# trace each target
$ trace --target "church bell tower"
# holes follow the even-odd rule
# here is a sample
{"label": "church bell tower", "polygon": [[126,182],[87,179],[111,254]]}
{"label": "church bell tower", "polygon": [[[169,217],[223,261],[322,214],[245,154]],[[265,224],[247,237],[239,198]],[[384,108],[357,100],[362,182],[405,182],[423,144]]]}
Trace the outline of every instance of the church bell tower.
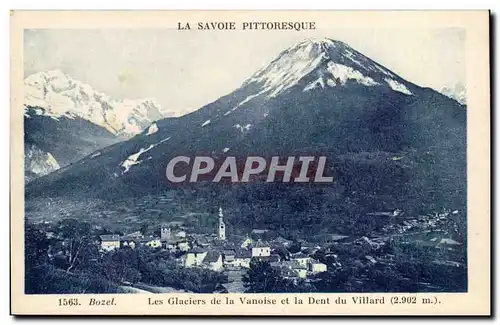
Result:
{"label": "church bell tower", "polygon": [[220,206],[219,211],[219,221],[218,236],[219,240],[226,240],[226,231],[225,224],[223,220],[223,216],[222,209]]}
{"label": "church bell tower", "polygon": [[170,239],[171,237],[171,230],[169,226],[167,225],[162,225],[161,228],[161,236],[160,236],[162,241],[166,241]]}

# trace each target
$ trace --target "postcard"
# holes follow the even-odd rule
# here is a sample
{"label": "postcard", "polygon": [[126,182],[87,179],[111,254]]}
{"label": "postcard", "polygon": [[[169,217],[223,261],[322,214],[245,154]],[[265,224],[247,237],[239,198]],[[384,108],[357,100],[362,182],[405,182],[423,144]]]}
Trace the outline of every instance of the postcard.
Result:
{"label": "postcard", "polygon": [[11,11],[11,314],[18,315],[490,315],[490,104],[489,11],[303,11]]}

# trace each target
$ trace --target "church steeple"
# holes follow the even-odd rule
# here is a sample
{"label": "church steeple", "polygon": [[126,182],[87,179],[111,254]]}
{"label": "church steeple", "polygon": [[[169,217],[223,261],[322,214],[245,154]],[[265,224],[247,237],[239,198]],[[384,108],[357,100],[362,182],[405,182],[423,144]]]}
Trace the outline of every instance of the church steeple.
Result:
{"label": "church steeple", "polygon": [[226,235],[225,224],[223,220],[223,216],[222,209],[223,208],[219,207],[219,223],[218,234],[218,238],[221,240],[226,240]]}

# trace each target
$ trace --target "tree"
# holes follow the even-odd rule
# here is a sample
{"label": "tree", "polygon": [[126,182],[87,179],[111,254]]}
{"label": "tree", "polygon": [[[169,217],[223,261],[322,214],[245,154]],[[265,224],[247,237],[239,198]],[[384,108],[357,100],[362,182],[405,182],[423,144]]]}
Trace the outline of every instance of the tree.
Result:
{"label": "tree", "polygon": [[94,239],[91,230],[91,226],[87,223],[79,221],[75,219],[65,219],[58,224],[59,234],[67,243],[68,251],[68,266],[66,271],[70,272],[80,264],[84,264],[94,257],[97,252],[97,248],[94,244]]}
{"label": "tree", "polygon": [[278,254],[282,260],[289,260],[290,254],[288,250],[284,247],[283,246],[279,246],[275,248],[272,253],[274,254]]}
{"label": "tree", "polygon": [[269,262],[252,260],[247,274],[243,275],[242,279],[247,292],[251,293],[282,292],[283,290],[281,279],[277,271],[270,266]]}
{"label": "tree", "polygon": [[321,273],[318,276],[319,280],[316,284],[316,288],[321,292],[345,292],[345,284],[348,280],[350,276],[350,272],[343,270],[335,270],[333,271],[329,271]]}
{"label": "tree", "polygon": [[26,224],[25,229],[25,266],[28,271],[35,267],[43,264],[47,262],[48,258],[48,253],[49,243],[44,232],[35,228],[34,225]]}
{"label": "tree", "polygon": [[114,251],[107,254],[104,259],[104,267],[105,273],[109,280],[121,282],[129,282],[134,283],[140,280],[141,275],[138,269],[139,263],[137,252],[130,248],[125,248]]}
{"label": "tree", "polygon": [[141,225],[140,229],[140,233],[143,235],[144,235],[148,234],[149,228],[149,224],[146,222],[145,222]]}
{"label": "tree", "polygon": [[294,241],[292,245],[288,248],[288,251],[293,254],[301,251],[301,246],[300,242],[296,241]]}

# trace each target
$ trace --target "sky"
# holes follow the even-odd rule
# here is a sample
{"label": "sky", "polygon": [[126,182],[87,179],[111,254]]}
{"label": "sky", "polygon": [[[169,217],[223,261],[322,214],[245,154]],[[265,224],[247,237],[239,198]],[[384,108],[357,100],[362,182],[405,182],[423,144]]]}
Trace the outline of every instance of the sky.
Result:
{"label": "sky", "polygon": [[426,29],[421,27],[417,30],[401,29],[346,29],[302,31],[263,31],[259,32],[229,31],[179,31],[171,29],[60,29],[24,30],[24,76],[37,72],[58,69],[75,79],[87,83],[97,90],[118,100],[126,98],[130,99],[151,98],[160,104],[163,109],[181,115],[199,108],[236,89],[256,71],[267,64],[282,51],[306,38],[318,38],[327,37],[345,42],[355,49],[396,73],[405,79],[419,85],[439,90],[445,87],[453,87],[457,84],[465,84],[465,32],[460,29]]}

